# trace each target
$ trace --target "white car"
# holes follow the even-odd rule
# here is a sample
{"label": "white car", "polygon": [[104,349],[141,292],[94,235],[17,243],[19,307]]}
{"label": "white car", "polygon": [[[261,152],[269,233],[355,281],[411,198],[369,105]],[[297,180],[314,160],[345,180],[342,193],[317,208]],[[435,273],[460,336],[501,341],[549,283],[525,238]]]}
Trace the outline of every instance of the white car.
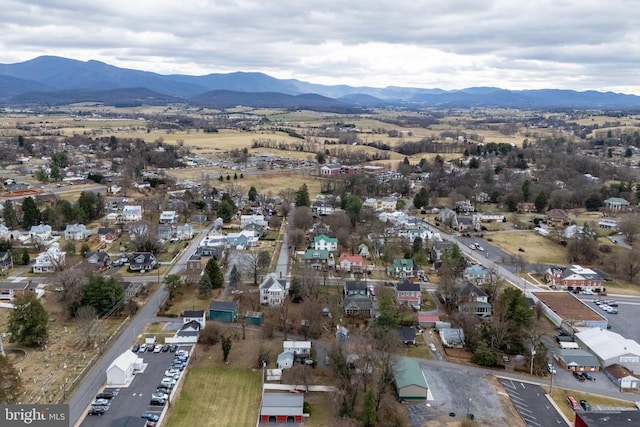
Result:
{"label": "white car", "polygon": [[593,292],[590,290],[585,290],[581,292],[583,293],[581,294],[588,295],[593,295]]}
{"label": "white car", "polygon": [[475,245],[477,250],[483,252],[485,249],[480,245],[476,243]]}
{"label": "white car", "polygon": [[601,304],[600,307],[602,310],[608,312],[612,307],[608,306],[610,305],[605,304]]}
{"label": "white car", "polygon": [[429,347],[432,352],[436,352],[437,349],[434,343],[431,343],[430,342]]}
{"label": "white car", "polygon": [[165,371],[164,376],[167,377],[171,378],[172,376],[175,380],[175,378],[179,377],[181,372],[177,369],[170,369]]}
{"label": "white car", "polygon": [[547,369],[550,374],[555,375],[557,373],[555,368],[554,367],[550,362],[547,366]]}
{"label": "white car", "polygon": [[475,250],[476,248],[475,244],[470,244],[469,247],[470,249]]}
{"label": "white car", "polygon": [[153,352],[156,353],[160,353],[162,349],[162,345],[156,345],[154,348]]}

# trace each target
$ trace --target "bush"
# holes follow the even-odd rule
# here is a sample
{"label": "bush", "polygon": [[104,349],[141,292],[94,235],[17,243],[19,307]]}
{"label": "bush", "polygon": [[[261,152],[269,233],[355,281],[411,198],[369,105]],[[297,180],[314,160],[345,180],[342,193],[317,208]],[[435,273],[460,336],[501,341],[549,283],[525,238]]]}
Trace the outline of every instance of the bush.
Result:
{"label": "bush", "polygon": [[611,253],[612,251],[612,247],[604,244],[599,246],[599,251],[603,253]]}
{"label": "bush", "polygon": [[308,401],[304,401],[303,404],[303,413],[307,414],[311,414],[311,406],[309,402]]}
{"label": "bush", "polygon": [[215,345],[220,342],[221,334],[219,327],[211,323],[206,325],[204,329],[201,331],[198,339],[198,343],[206,345]]}

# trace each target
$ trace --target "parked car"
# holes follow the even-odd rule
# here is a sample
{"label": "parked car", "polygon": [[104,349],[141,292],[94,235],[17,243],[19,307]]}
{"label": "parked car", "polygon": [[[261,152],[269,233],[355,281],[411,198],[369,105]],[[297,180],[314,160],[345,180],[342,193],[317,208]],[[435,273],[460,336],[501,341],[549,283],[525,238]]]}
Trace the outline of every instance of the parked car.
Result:
{"label": "parked car", "polygon": [[587,290],[583,290],[582,293],[584,295],[593,295],[593,291],[592,291],[588,289]]}
{"label": "parked car", "polygon": [[135,344],[132,349],[132,352],[137,353],[139,351],[140,347],[140,345],[139,344]]}
{"label": "parked car", "polygon": [[104,391],[104,392],[99,393],[96,395],[96,399],[111,399],[115,397],[115,394],[112,392],[108,391]]}
{"label": "parked car", "polygon": [[101,407],[93,407],[88,411],[87,415],[94,415],[101,416],[105,413],[105,409]]}
{"label": "parked car", "polygon": [[146,412],[141,415],[141,418],[151,421],[157,422],[159,419],[160,418],[156,415],[148,412]]}
{"label": "parked car", "polygon": [[592,409],[591,406],[587,400],[583,399],[581,400],[580,401],[580,405],[585,411],[589,411]]}
{"label": "parked car", "polygon": [[177,369],[172,369],[174,368],[167,370],[164,373],[165,377],[175,378],[179,376],[182,373]]}
{"label": "parked car", "polygon": [[476,249],[475,244],[470,244],[469,247],[470,249],[474,250]]}
{"label": "parked car", "polygon": [[170,345],[169,346],[169,352],[175,352],[177,349],[177,345],[173,344],[172,344]]}
{"label": "parked car", "polygon": [[160,353],[162,350],[162,345],[155,345],[153,352],[156,353]]}
{"label": "parked car", "polygon": [[581,382],[583,382],[585,381],[585,377],[579,372],[573,372],[573,376]]}
{"label": "parked car", "polygon": [[599,305],[604,304],[604,300],[597,298],[599,299],[594,300],[593,302],[597,305]]}
{"label": "parked car", "polygon": [[595,377],[589,373],[587,372],[583,372],[582,375],[585,379],[592,381],[595,381]]}
{"label": "parked car", "polygon": [[147,351],[154,351],[155,347],[155,345],[153,344],[147,344],[146,347]]}
{"label": "parked car", "polygon": [[152,394],[152,399],[166,400],[168,399],[168,395],[169,394],[160,392],[156,392]]}
{"label": "parked car", "polygon": [[615,308],[611,308],[613,309],[609,310],[609,313],[612,314],[618,314],[618,310]]}
{"label": "parked car", "polygon": [[575,411],[581,409],[580,405],[578,403],[573,396],[567,396],[567,402],[571,409]]}
{"label": "parked car", "polygon": [[147,346],[145,345],[140,345],[139,350],[138,348],[138,353],[145,353],[147,350]]}
{"label": "parked car", "polygon": [[434,343],[429,343],[429,347],[431,351],[432,352],[436,352],[437,350],[437,349]]}
{"label": "parked car", "polygon": [[477,250],[483,252],[485,249],[480,245],[476,243],[475,246]]}
{"label": "parked car", "polygon": [[[163,406],[166,404],[166,400],[164,399],[158,399],[152,398],[150,401],[150,406]],[[157,421],[157,419],[155,420],[151,420],[153,421]]]}
{"label": "parked car", "polygon": [[165,344],[162,346],[162,350],[160,351],[164,352],[168,352],[169,348],[169,345],[168,344]]}
{"label": "parked car", "polygon": [[91,404],[93,406],[105,406],[109,405],[109,400],[102,398],[97,398],[99,399],[95,399]]}
{"label": "parked car", "polygon": [[167,387],[158,387],[156,390],[157,393],[163,393],[169,395],[171,391],[171,389]]}
{"label": "parked car", "polygon": [[618,303],[616,301],[612,300],[608,300],[607,302],[606,300],[606,304],[612,307],[618,307]]}
{"label": "parked car", "polygon": [[548,372],[553,375],[555,375],[557,372],[554,366],[550,363],[548,363],[547,368]]}

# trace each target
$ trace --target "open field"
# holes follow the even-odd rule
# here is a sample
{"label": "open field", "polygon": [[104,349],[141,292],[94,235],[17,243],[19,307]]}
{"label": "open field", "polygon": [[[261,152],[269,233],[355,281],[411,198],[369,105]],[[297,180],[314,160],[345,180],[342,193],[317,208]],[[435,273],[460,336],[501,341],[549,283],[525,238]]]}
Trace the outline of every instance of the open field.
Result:
{"label": "open field", "polygon": [[[488,236],[492,244],[499,247],[509,254],[516,256],[521,256],[529,263],[555,264],[567,259],[566,248],[538,234],[531,231],[521,231],[523,232],[505,233],[498,233]],[[524,253],[518,251],[518,248],[526,249]]]}
{"label": "open field", "polygon": [[166,423],[167,427],[192,427],[196,426],[229,427],[252,427],[256,425],[261,396],[261,371],[224,367],[215,368],[199,367],[192,367],[187,372],[179,397],[173,405]]}

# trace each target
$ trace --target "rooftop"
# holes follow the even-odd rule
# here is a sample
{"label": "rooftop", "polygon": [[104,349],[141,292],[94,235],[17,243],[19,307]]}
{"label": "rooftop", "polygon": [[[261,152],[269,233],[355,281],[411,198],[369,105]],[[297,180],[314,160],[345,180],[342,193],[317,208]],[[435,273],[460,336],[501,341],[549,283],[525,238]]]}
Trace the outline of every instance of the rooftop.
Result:
{"label": "rooftop", "polygon": [[577,323],[587,321],[602,321],[606,319],[582,302],[572,294],[568,292],[534,292],[533,294],[552,311],[564,319],[571,320]]}

